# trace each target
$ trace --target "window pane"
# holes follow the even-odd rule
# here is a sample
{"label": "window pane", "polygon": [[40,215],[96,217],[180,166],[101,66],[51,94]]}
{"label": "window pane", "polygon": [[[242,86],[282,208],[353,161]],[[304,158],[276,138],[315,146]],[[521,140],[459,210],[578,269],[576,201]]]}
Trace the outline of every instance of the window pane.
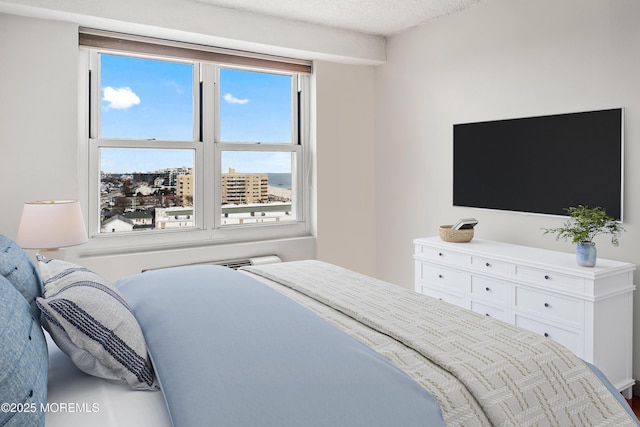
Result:
{"label": "window pane", "polygon": [[292,143],[292,120],[291,113],[292,109],[291,76],[272,74],[250,71],[220,68],[220,137],[223,142],[251,142]]}
{"label": "window pane", "polygon": [[100,137],[106,138],[145,139],[190,141],[194,139],[193,65],[183,63],[101,54],[100,59],[101,63],[100,94],[101,104]]}
{"label": "window pane", "polygon": [[194,161],[195,151],[190,149],[152,149],[100,148],[100,172],[101,233],[124,232],[134,231],[191,227],[195,226],[194,215]]}
{"label": "window pane", "polygon": [[288,221],[295,220],[292,186],[293,180],[292,168],[293,152],[241,151],[223,151],[222,156],[222,182],[221,186],[222,204],[222,225],[233,225]]}

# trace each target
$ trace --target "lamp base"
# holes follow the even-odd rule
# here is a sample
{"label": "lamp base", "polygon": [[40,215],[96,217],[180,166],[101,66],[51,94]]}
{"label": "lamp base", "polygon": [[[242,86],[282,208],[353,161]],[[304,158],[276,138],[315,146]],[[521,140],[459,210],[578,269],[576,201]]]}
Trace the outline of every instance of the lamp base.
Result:
{"label": "lamp base", "polygon": [[59,248],[55,249],[42,249],[38,251],[38,254],[41,255],[47,259],[52,259],[63,260],[63,262],[66,258],[66,252],[64,248]]}

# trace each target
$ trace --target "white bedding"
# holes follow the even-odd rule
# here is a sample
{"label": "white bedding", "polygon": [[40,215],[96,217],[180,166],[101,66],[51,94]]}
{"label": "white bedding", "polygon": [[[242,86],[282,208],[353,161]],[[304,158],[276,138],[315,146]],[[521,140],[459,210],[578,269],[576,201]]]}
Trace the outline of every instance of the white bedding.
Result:
{"label": "white bedding", "polygon": [[75,367],[70,358],[59,349],[47,333],[46,334],[49,353],[48,409],[45,416],[46,427],[138,427],[142,426],[171,427],[171,423],[161,391],[138,391],[130,389],[127,385],[114,383],[86,374]]}

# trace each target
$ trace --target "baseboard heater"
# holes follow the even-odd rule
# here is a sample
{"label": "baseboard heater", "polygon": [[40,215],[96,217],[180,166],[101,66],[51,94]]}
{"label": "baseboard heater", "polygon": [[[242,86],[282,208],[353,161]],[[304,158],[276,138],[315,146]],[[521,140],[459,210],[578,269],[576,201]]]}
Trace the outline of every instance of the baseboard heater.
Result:
{"label": "baseboard heater", "polygon": [[278,263],[282,260],[276,255],[265,255],[261,256],[247,258],[235,259],[231,260],[215,261],[207,263],[208,264],[220,265],[234,269],[237,269],[241,267],[256,265],[263,265],[267,264]]}
{"label": "baseboard heater", "polygon": [[218,265],[227,267],[236,270],[242,267],[256,265],[262,265],[283,262],[277,255],[261,255],[263,256],[258,256],[243,258],[209,261],[187,264],[177,265],[169,267],[163,267],[147,269],[142,270],[142,272],[167,268],[183,266],[200,265]]}

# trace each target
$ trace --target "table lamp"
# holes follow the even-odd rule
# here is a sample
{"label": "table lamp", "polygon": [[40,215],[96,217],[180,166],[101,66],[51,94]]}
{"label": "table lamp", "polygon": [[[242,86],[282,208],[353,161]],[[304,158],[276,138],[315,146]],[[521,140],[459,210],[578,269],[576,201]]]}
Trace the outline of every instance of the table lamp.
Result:
{"label": "table lamp", "polygon": [[84,243],[88,240],[82,213],[79,202],[74,200],[46,200],[42,201],[28,201],[24,205],[16,240],[17,244],[26,249],[37,249],[43,251],[43,256],[52,255],[63,248]]}

